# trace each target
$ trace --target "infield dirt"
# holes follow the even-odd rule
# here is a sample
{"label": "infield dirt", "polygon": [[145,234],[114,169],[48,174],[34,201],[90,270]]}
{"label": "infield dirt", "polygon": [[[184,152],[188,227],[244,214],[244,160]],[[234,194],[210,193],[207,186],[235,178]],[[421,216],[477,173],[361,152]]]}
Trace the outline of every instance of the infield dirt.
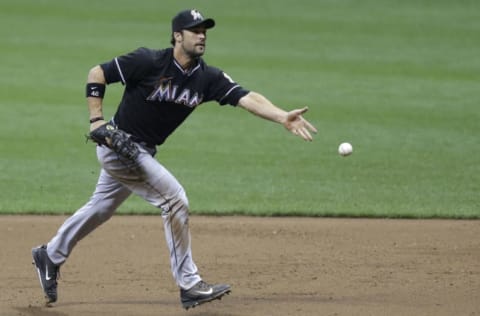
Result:
{"label": "infield dirt", "polygon": [[209,282],[225,282],[232,285],[232,293],[223,299],[186,311],[181,308],[178,291],[171,276],[161,217],[151,216],[115,216],[78,244],[66,264],[62,266],[59,284],[59,301],[51,308],[43,306],[43,295],[31,261],[31,248],[50,239],[64,220],[66,216],[0,216],[0,235],[2,242],[0,280],[0,315],[187,315],[191,316],[288,315],[480,315],[480,221],[293,218],[213,217],[191,216],[190,223],[194,258],[205,280]]}

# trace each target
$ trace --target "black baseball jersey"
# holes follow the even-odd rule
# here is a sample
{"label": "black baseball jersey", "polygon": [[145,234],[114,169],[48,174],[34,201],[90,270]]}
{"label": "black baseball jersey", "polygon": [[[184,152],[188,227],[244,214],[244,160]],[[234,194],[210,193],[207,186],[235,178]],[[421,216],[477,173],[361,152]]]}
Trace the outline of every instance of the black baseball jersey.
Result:
{"label": "black baseball jersey", "polygon": [[173,48],[158,50],[140,48],[130,53],[122,56],[100,65],[103,70],[107,84],[121,82],[125,87],[124,93],[114,118],[114,122],[123,130],[131,134],[138,140],[151,145],[160,145],[188,116],[197,106],[204,102],[215,101],[222,105],[228,104],[236,106],[241,98],[249,92],[236,83],[220,69],[209,66],[201,58],[197,59],[197,63],[188,71],[183,70],[173,56]]}

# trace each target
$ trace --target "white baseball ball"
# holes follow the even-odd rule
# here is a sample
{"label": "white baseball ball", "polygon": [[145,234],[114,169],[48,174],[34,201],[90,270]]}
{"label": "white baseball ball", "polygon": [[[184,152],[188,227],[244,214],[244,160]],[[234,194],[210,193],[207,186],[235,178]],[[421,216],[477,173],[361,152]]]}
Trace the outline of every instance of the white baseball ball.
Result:
{"label": "white baseball ball", "polygon": [[341,143],[338,148],[338,153],[342,156],[346,156],[350,155],[353,151],[353,148],[351,144],[347,142],[343,142],[345,143]]}

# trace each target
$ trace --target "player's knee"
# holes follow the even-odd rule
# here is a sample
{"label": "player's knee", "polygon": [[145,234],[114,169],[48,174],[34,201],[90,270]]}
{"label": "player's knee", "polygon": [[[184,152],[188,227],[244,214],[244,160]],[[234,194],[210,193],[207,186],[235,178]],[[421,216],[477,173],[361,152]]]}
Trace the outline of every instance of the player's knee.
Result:
{"label": "player's knee", "polygon": [[105,205],[102,207],[98,208],[97,212],[95,213],[95,217],[96,215],[98,221],[103,222],[104,222],[111,218],[114,213],[116,209],[117,208],[111,207],[107,206],[109,205]]}
{"label": "player's knee", "polygon": [[174,202],[175,209],[188,211],[189,207],[189,202],[185,192],[182,188],[177,194],[173,202]]}
{"label": "player's knee", "polygon": [[162,209],[164,213],[169,213],[174,212],[172,213],[184,212],[188,213],[189,207],[189,202],[185,192],[182,188],[176,194],[166,201],[166,202],[168,202],[161,206]]}

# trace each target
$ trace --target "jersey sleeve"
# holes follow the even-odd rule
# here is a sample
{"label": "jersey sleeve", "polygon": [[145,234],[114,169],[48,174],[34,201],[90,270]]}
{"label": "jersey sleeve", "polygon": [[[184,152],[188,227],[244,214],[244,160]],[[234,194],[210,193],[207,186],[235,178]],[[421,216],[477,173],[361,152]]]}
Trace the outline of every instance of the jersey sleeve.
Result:
{"label": "jersey sleeve", "polygon": [[240,99],[244,96],[250,92],[245,89],[234,81],[233,79],[224,72],[219,69],[210,66],[210,85],[208,99],[217,101],[221,105],[229,104],[235,106],[237,105]]}
{"label": "jersey sleeve", "polygon": [[153,53],[150,49],[144,48],[138,48],[138,49],[127,54],[115,58],[108,62],[100,64],[100,66],[103,70],[107,84],[118,82],[120,82],[124,85],[129,84],[133,84],[141,80],[144,76],[151,68],[154,60]]}

